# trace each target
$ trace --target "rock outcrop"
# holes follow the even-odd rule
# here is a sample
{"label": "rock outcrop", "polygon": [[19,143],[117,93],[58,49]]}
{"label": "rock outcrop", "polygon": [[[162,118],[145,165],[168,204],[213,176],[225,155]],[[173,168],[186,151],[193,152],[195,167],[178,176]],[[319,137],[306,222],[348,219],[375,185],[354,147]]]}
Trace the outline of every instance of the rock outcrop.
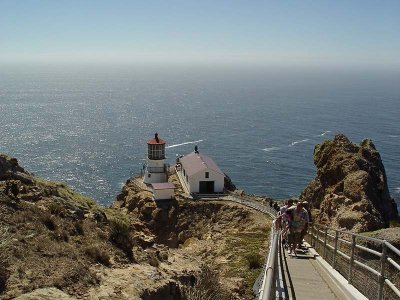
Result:
{"label": "rock outcrop", "polygon": [[[148,242],[158,260],[167,255],[170,262],[172,253],[179,253],[184,256],[189,256],[192,260],[204,263],[213,271],[218,273],[218,281],[222,282],[221,290],[230,295],[219,299],[253,299],[252,288],[254,281],[250,277],[251,272],[256,273],[260,270],[249,269],[247,262],[249,255],[260,258],[267,245],[269,220],[263,215],[241,206],[229,202],[192,200],[185,198],[175,174],[171,174],[168,180],[176,185],[175,199],[160,201],[154,201],[150,192],[141,189],[134,178],[127,181],[117,199],[112,205],[113,209],[123,211],[140,221],[150,232]],[[166,299],[163,295],[172,287],[168,285],[156,291],[149,291],[142,295],[143,299],[157,299],[154,295],[160,295],[161,299]],[[197,271],[195,278],[200,277]],[[242,267],[237,269],[239,263]]]}
{"label": "rock outcrop", "polygon": [[[15,158],[0,154],[0,299],[6,299],[85,299],[167,299],[176,300],[185,299],[185,293],[195,288],[195,284],[202,275],[203,265],[207,264],[223,283],[221,289],[230,293],[229,297],[219,297],[223,299],[252,299],[253,274],[261,271],[262,258],[259,269],[250,268],[247,261],[249,253],[256,257],[267,250],[270,221],[262,214],[234,204],[210,201],[189,201],[179,194],[182,190],[176,177],[170,176],[177,187],[177,196],[175,200],[155,203],[150,192],[135,185],[133,180],[128,180],[122,191],[110,208],[101,207],[92,199],[75,192],[63,183],[56,183],[38,178],[23,169]],[[207,285],[214,293],[216,284]]]}
{"label": "rock outcrop", "polygon": [[[145,224],[135,217],[120,210],[101,207],[92,199],[75,192],[64,184],[44,180],[34,176],[23,169],[15,158],[0,154],[0,299],[6,299],[76,299],[142,299],[144,294],[156,295],[159,290],[161,296],[150,299],[160,299],[169,292],[169,299],[181,299],[180,290],[166,289],[170,281],[172,286],[177,285],[180,279],[193,275],[199,263],[192,264],[192,258],[169,252],[154,243],[154,237]],[[150,273],[154,275],[152,280],[148,279]]]}
{"label": "rock outcrop", "polygon": [[316,221],[323,223],[328,223],[332,226],[357,232],[371,231],[388,227],[391,221],[399,218],[396,204],[390,196],[384,167],[381,158],[372,141],[368,139],[363,140],[359,145],[354,144],[345,136],[341,134],[335,136],[333,140],[328,140],[315,146],[314,153],[314,163],[317,169],[317,176],[309,184],[301,194],[300,199],[310,202],[316,216]]}

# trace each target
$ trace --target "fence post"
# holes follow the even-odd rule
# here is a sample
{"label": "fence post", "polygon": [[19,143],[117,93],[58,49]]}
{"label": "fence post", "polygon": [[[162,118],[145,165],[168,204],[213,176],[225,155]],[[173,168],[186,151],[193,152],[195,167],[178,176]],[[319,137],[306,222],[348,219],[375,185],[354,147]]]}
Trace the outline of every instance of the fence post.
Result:
{"label": "fence post", "polygon": [[354,261],[355,248],[356,242],[355,244],[356,236],[354,235],[352,235],[352,239],[351,252],[350,261],[349,274],[348,283],[351,284],[352,282],[352,277]]}
{"label": "fence post", "polygon": [[379,281],[378,296],[378,300],[382,300],[383,298],[383,291],[385,279],[385,266],[387,257],[387,248],[385,242],[385,240],[382,244],[382,254],[380,262],[381,266],[380,271]]}
{"label": "fence post", "polygon": [[328,228],[329,227],[325,226],[324,233],[324,244],[323,257],[326,258],[326,254],[327,242],[327,236]]}
{"label": "fence post", "polygon": [[336,258],[337,254],[338,242],[339,233],[336,229],[335,231],[335,236],[334,245],[333,262],[332,266],[335,270],[336,264]]}
{"label": "fence post", "polygon": [[312,222],[310,228],[311,245],[314,249],[315,248],[315,244],[314,233],[314,225]]}

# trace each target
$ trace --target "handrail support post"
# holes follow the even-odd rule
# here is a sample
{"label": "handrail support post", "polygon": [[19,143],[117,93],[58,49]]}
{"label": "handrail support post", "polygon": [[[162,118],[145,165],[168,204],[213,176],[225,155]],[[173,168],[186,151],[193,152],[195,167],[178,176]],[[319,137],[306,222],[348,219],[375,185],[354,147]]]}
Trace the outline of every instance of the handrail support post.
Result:
{"label": "handrail support post", "polygon": [[336,257],[337,257],[338,243],[339,233],[336,229],[335,231],[335,236],[334,245],[333,262],[333,267],[335,270],[336,266]]}
{"label": "handrail support post", "polygon": [[378,292],[378,300],[382,300],[383,298],[383,291],[385,280],[385,268],[387,256],[387,248],[385,242],[383,242],[382,245],[382,253],[380,261],[381,266],[380,267],[379,283]]}
{"label": "handrail support post", "polygon": [[350,260],[349,274],[348,283],[351,284],[352,282],[353,269],[354,261],[355,250],[356,242],[356,236],[354,235],[352,235],[351,253]]}
{"label": "handrail support post", "polygon": [[327,244],[327,238],[328,228],[329,227],[325,226],[324,233],[324,244],[323,257],[326,258]]}

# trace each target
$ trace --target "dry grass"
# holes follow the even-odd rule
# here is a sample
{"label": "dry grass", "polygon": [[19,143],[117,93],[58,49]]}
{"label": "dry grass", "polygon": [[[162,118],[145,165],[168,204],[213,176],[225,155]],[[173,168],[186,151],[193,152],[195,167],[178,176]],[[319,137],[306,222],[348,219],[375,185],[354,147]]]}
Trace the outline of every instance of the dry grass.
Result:
{"label": "dry grass", "polygon": [[214,271],[213,271],[205,265],[203,265],[198,275],[194,284],[190,286],[183,288],[183,293],[184,299],[191,300],[221,300],[230,299],[229,295],[224,291],[220,284],[218,274]]}
{"label": "dry grass", "polygon": [[258,253],[249,253],[249,254],[245,256],[248,264],[248,268],[251,269],[258,269],[262,267],[263,261],[263,257]]}
{"label": "dry grass", "polygon": [[98,204],[91,198],[78,193],[69,188],[63,183],[53,182],[38,178],[35,178],[35,183],[40,186],[44,189],[46,194],[59,197],[65,199],[70,200],[83,206],[89,209],[98,208]]}
{"label": "dry grass", "polygon": [[0,293],[4,291],[7,282],[8,276],[9,275],[7,270],[8,262],[7,249],[10,248],[12,240],[10,235],[8,231],[8,227],[3,227],[1,228],[0,229]]}
{"label": "dry grass", "polygon": [[108,253],[108,252],[103,249],[102,250],[102,245],[97,244],[95,245],[90,245],[85,248],[85,253],[95,261],[106,266],[110,266],[110,257]]}
{"label": "dry grass", "polygon": [[110,231],[110,241],[114,243],[118,247],[126,254],[129,259],[133,260],[133,254],[132,249],[134,245],[133,243],[133,239],[131,235],[131,229],[129,223],[125,219],[119,218],[114,217],[114,218],[109,219]]}
{"label": "dry grass", "polygon": [[259,275],[262,269],[264,257],[260,253],[260,249],[266,248],[269,235],[269,231],[267,227],[260,232],[244,232],[233,235],[228,238],[225,248],[222,252],[228,255],[234,251],[234,255],[229,263],[226,267],[226,275],[229,277],[236,277],[243,278],[244,287],[245,291],[243,291],[247,298],[251,297],[252,293],[252,286]]}

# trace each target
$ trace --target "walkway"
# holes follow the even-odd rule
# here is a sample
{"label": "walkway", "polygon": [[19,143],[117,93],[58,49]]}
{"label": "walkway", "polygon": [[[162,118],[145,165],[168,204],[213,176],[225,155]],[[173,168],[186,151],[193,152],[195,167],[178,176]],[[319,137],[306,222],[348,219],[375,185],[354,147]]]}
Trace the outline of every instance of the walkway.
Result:
{"label": "walkway", "polygon": [[[351,296],[343,291],[343,285],[341,288],[337,283],[337,278],[333,279],[333,275],[324,268],[320,262],[322,258],[319,255],[308,243],[303,242],[305,249],[296,256],[288,255],[287,250],[280,247],[278,262],[280,275],[277,279],[277,284],[276,299],[311,300],[315,299],[317,300],[350,299],[367,299],[357,291]],[[219,200],[232,201],[244,205],[274,217],[276,213],[271,207],[246,196],[242,197],[234,195],[222,197]]]}
{"label": "walkway", "polygon": [[288,295],[280,295],[281,299],[294,299],[301,300],[322,299],[326,300],[341,299],[347,299],[347,297],[337,288],[335,283],[333,282],[315,259],[315,255],[317,255],[312,249],[308,249],[302,253],[298,253],[298,257],[288,255],[286,248],[281,260],[284,276],[284,284],[286,283]]}

